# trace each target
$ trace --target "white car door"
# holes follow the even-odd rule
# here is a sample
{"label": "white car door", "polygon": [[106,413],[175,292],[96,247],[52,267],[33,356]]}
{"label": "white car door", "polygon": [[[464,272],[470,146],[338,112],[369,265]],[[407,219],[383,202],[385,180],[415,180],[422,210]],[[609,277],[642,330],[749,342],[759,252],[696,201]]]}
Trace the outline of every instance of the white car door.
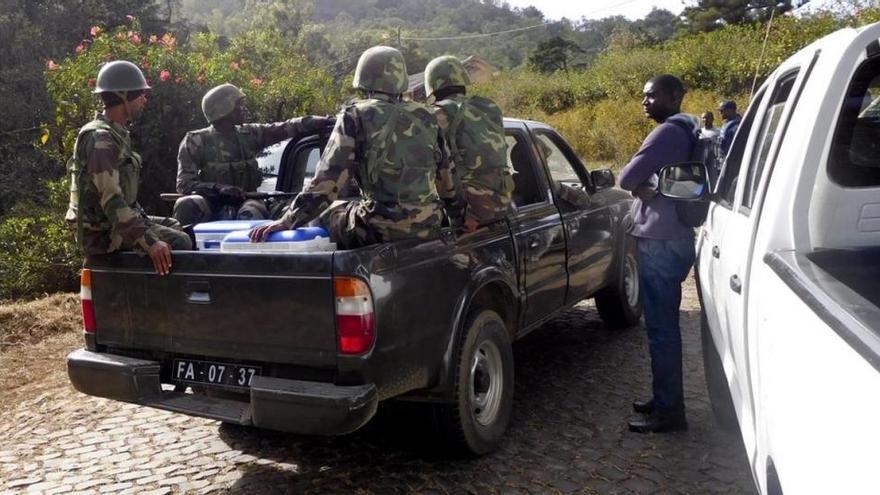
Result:
{"label": "white car door", "polygon": [[743,156],[736,187],[735,199],[721,239],[721,251],[715,273],[716,296],[719,300],[718,315],[721,331],[725,338],[728,355],[722,355],[726,367],[732,365],[728,373],[731,396],[738,418],[747,454],[753,462],[756,444],[755,427],[755,405],[748,349],[751,336],[747,324],[748,298],[750,283],[748,275],[753,258],[754,234],[760,215],[760,202],[768,164],[772,161],[785,129],[793,104],[797,99],[806,71],[800,68],[812,60],[812,54],[804,53],[790,60],[766,84],[760,100],[755,100],[754,122],[749,124],[753,129],[744,145]]}

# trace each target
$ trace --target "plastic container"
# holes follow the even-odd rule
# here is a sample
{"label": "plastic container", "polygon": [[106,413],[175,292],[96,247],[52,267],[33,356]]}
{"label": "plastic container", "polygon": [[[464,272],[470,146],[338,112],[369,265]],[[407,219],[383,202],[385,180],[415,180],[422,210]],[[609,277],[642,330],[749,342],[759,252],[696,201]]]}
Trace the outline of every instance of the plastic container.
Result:
{"label": "plastic container", "polygon": [[220,250],[222,239],[231,232],[240,231],[248,231],[254,227],[266,224],[271,220],[226,220],[200,223],[193,226],[193,231],[195,235],[197,250]]}
{"label": "plastic container", "polygon": [[265,242],[251,243],[249,236],[249,231],[243,231],[233,232],[225,236],[221,244],[221,251],[226,253],[243,252],[259,252],[268,253],[333,251],[336,247],[335,243],[330,242],[329,235],[325,229],[318,227],[304,227],[293,230],[278,231],[271,234]]}

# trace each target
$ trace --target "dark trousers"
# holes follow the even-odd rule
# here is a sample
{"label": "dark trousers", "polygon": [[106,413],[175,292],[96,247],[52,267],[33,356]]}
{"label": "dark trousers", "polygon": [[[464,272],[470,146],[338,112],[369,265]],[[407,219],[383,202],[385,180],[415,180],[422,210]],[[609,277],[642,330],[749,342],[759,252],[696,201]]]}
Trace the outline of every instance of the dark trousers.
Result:
{"label": "dark trousers", "polygon": [[695,260],[695,248],[693,238],[674,240],[662,240],[638,238],[639,258],[639,276],[650,351],[653,380],[653,397],[655,409],[659,415],[678,415],[684,413],[682,370],[682,350],[679,317],[682,291],[681,286]]}

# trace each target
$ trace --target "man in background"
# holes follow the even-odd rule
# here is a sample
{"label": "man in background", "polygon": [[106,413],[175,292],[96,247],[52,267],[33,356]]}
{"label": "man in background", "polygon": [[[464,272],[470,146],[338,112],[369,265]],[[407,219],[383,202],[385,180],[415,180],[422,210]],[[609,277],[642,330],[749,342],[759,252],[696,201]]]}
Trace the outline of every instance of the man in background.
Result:
{"label": "man in background", "polygon": [[737,130],[741,120],[741,115],[737,113],[737,106],[735,102],[731,100],[726,100],[720,104],[718,109],[724,121],[721,131],[721,160],[725,157],[729,149]]}

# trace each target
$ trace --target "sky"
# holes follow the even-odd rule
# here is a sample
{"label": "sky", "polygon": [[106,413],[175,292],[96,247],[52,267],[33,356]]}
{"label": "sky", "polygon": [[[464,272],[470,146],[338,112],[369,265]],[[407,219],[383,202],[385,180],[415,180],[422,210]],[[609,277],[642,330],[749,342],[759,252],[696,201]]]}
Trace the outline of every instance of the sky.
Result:
{"label": "sky", "polygon": [[594,0],[590,1],[556,0],[505,0],[512,7],[518,7],[522,8],[531,5],[542,11],[546,18],[556,20],[565,17],[571,20],[579,20],[582,16],[592,20],[617,15],[625,16],[631,20],[641,19],[655,7],[666,9],[677,15],[686,6],[696,2],[686,2],[682,0]]}

